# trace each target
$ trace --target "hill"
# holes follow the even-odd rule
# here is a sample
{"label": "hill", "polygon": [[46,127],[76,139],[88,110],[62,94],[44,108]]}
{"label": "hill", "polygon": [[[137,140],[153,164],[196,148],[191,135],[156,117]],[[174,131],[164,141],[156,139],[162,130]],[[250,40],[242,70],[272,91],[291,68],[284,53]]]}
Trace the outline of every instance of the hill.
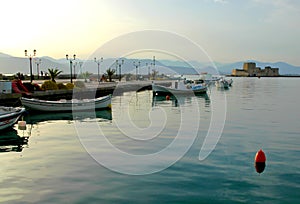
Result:
{"label": "hill", "polygon": [[[174,74],[195,74],[205,72],[212,74],[230,74],[233,69],[242,69],[244,61],[234,62],[233,63],[205,62],[192,61],[188,62],[165,60],[156,60],[155,69],[160,73],[173,75]],[[0,53],[0,73],[5,74],[14,74],[18,72],[26,74],[30,73],[29,66],[29,62],[28,58],[20,58],[11,56],[4,53]],[[152,60],[148,59],[124,59],[124,63],[121,67],[121,73],[129,73],[136,74],[137,71],[140,74],[147,74],[153,70]],[[64,74],[70,74],[70,63],[65,59],[54,59],[48,56],[40,57],[42,61],[40,65],[40,71],[47,72],[48,68],[57,68],[63,71]],[[289,64],[285,62],[263,62],[252,60],[251,61],[256,63],[258,67],[265,68],[263,67],[270,66],[275,68],[279,68],[279,73],[282,75],[300,75],[300,67]],[[72,67],[72,71],[74,74],[74,67],[76,73],[87,71],[91,73],[98,73],[98,65],[92,60],[82,61],[81,67],[78,62],[82,60],[78,59],[76,64],[75,60]],[[109,67],[116,70],[115,58],[106,58],[100,65],[100,74],[103,74]],[[37,67],[33,58],[33,73],[37,74]],[[137,70],[134,63],[138,63],[140,61],[140,66]],[[117,73],[119,73],[119,67],[117,67]]]}
{"label": "hill", "polygon": [[[257,67],[265,68],[266,66],[270,66],[274,68],[279,68],[279,73],[282,75],[300,75],[300,68],[299,66],[295,66],[284,62],[274,62],[276,63],[268,62],[262,62],[254,60],[249,60],[249,62],[255,62]],[[234,69],[242,69],[244,61],[240,61],[240,62],[231,63],[227,64],[219,65],[218,69],[222,72],[228,74],[230,74],[233,68]]]}

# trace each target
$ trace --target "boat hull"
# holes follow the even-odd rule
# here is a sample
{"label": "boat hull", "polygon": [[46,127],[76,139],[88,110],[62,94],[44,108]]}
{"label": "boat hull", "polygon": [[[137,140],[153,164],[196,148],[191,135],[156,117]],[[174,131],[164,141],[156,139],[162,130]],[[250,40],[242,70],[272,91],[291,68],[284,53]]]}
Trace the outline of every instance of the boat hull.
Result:
{"label": "boat hull", "polygon": [[23,113],[25,112],[25,108],[11,108],[11,111],[7,111],[7,113],[2,113],[0,116],[0,130],[3,130],[13,126],[18,120]]}
{"label": "boat hull", "polygon": [[223,81],[217,81],[215,84],[217,88],[226,89],[228,89],[229,88],[229,84],[227,82]]}
{"label": "boat hull", "polygon": [[37,111],[52,112],[65,112],[78,111],[82,111],[96,109],[102,109],[111,108],[111,96],[109,95],[107,96],[102,97],[94,99],[75,100],[77,99],[70,100],[50,101],[35,99],[31,99],[22,97],[21,100],[22,103],[26,108]]}
{"label": "boat hull", "polygon": [[198,89],[179,89],[171,88],[159,85],[152,85],[152,90],[155,95],[165,95],[169,94],[176,95],[188,95],[201,94],[205,94],[207,91],[207,87],[204,86]]}

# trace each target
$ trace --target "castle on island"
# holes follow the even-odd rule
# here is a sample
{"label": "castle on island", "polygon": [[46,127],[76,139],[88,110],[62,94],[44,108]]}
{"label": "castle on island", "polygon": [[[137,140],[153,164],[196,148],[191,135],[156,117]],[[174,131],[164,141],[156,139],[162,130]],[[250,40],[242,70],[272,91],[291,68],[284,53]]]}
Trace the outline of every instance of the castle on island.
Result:
{"label": "castle on island", "polygon": [[233,68],[231,76],[244,77],[274,77],[279,76],[279,68],[273,68],[269,66],[265,67],[265,69],[261,69],[260,67],[256,67],[256,63],[252,62],[245,62],[243,65],[243,69],[234,69]]}

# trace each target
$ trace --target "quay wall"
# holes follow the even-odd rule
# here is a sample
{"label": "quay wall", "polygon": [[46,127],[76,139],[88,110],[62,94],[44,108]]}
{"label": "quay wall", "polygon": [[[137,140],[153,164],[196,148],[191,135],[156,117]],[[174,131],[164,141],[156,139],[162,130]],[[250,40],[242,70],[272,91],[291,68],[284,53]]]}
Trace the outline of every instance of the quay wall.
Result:
{"label": "quay wall", "polygon": [[[82,99],[83,98],[92,98],[104,96],[110,94],[118,95],[122,95],[124,92],[133,91],[152,90],[152,82],[146,82],[140,82],[132,82],[110,83],[92,84],[92,85],[87,83],[85,88],[80,89],[76,88],[72,90],[56,90],[40,91],[36,91],[32,93],[27,94],[23,94],[23,96],[30,98],[35,98],[47,100],[53,100],[66,99],[68,100],[74,98]],[[21,102],[20,99],[22,96],[22,94],[14,93],[9,94],[0,94],[0,105],[5,106],[21,106]],[[169,86],[171,85],[171,81],[156,81],[155,83],[160,85]]]}

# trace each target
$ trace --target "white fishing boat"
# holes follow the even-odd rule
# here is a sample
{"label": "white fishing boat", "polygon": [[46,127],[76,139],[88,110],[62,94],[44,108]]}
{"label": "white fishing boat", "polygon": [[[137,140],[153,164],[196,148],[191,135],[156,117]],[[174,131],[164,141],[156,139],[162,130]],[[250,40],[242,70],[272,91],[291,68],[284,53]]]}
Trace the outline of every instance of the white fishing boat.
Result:
{"label": "white fishing boat", "polygon": [[17,122],[21,115],[25,112],[25,108],[17,107],[10,107],[0,106],[0,130],[2,130],[11,127]]}
{"label": "white fishing boat", "polygon": [[220,78],[219,80],[215,82],[215,86],[218,88],[224,89],[228,89],[230,85],[229,85],[228,81],[223,78]]}
{"label": "white fishing boat", "polygon": [[203,84],[184,84],[184,82],[180,81],[176,81],[171,87],[161,86],[163,85],[152,84],[152,90],[154,95],[165,95],[170,94],[174,95],[191,94],[205,94],[207,90],[207,86]]}
{"label": "white fishing boat", "polygon": [[227,79],[229,80],[225,80],[227,81],[229,86],[232,86],[233,80],[231,79]]}
{"label": "white fishing boat", "polygon": [[21,100],[22,104],[27,108],[33,110],[49,112],[63,112],[76,111],[80,111],[96,109],[102,109],[111,108],[111,94],[106,96],[93,99],[76,99],[68,100],[62,99],[57,101],[43,100],[32,98],[26,98],[22,97]]}

